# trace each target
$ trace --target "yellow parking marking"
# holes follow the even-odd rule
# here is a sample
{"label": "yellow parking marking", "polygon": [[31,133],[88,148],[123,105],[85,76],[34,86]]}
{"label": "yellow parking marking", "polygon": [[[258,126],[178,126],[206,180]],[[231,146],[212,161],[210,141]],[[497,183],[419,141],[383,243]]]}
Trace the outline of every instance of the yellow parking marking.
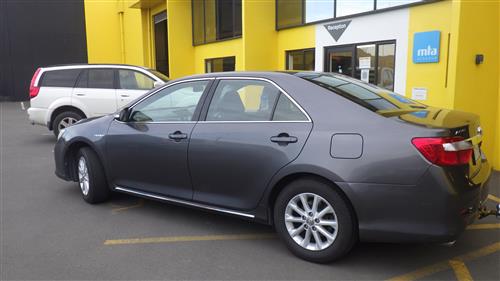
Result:
{"label": "yellow parking marking", "polygon": [[466,228],[469,230],[474,230],[491,229],[500,229],[500,223],[495,223],[497,224],[477,224],[471,225]]}
{"label": "yellow parking marking", "polygon": [[459,260],[450,260],[449,263],[454,272],[456,277],[458,281],[473,281],[472,277],[469,271],[464,262],[463,262]]}
{"label": "yellow parking marking", "polygon": [[487,198],[491,200],[497,202],[495,203],[500,203],[500,198],[495,196],[491,194],[489,194]]}
{"label": "yellow parking marking", "polygon": [[125,211],[132,209],[141,207],[144,205],[144,201],[143,199],[139,199],[139,201],[135,204],[130,206],[126,206],[112,205],[113,209],[112,210],[113,213],[117,213]]}
{"label": "yellow parking marking", "polygon": [[[450,269],[450,263],[447,261],[442,261],[416,270],[408,273],[404,274],[388,279],[388,281],[411,281],[422,278],[430,276],[436,273],[444,271]],[[465,262],[469,261],[485,256],[492,254],[500,250],[500,242],[496,242],[496,243],[489,245],[477,250],[452,258],[452,260],[457,261]]]}
{"label": "yellow parking marking", "polygon": [[121,245],[140,244],[161,243],[184,242],[211,241],[236,240],[250,240],[273,239],[277,236],[273,233],[266,233],[264,234],[247,234],[225,235],[215,235],[193,236],[172,236],[160,237],[138,238],[126,239],[106,240],[103,245]]}

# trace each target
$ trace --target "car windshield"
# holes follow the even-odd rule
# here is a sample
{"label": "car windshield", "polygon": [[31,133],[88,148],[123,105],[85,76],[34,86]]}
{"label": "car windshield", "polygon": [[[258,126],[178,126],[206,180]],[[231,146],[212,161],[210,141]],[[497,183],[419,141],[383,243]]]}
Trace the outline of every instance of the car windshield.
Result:
{"label": "car windshield", "polygon": [[156,70],[152,69],[148,69],[149,71],[159,78],[165,82],[168,82],[169,80],[169,78],[167,76],[160,72]]}
{"label": "car windshield", "polygon": [[426,108],[426,106],[400,95],[379,87],[369,84],[341,75],[326,73],[304,72],[293,73],[295,75],[331,91],[331,92],[342,96],[370,110],[383,114],[390,111],[392,113],[400,111],[401,113],[421,110],[422,108]]}

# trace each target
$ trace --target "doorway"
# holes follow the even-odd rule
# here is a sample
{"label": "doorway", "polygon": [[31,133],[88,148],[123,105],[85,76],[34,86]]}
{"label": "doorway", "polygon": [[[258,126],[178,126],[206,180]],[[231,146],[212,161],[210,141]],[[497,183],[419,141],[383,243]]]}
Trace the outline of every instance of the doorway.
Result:
{"label": "doorway", "polygon": [[368,83],[374,84],[389,90],[394,90],[396,41],[383,41],[381,42],[363,43],[350,45],[326,47],[325,52],[324,71],[329,72],[338,73],[350,76]]}
{"label": "doorway", "polygon": [[156,70],[157,70],[169,77],[168,45],[168,32],[167,17],[166,10],[153,16],[154,32],[154,42]]}

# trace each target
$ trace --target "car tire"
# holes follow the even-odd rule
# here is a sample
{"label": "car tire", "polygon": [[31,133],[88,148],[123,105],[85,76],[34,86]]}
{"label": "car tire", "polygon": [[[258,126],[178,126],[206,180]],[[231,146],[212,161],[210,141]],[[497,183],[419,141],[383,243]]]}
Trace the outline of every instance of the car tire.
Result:
{"label": "car tire", "polygon": [[91,204],[95,204],[103,202],[109,199],[111,192],[107,183],[103,167],[96,153],[92,149],[85,147],[78,151],[76,161],[76,171],[78,179],[78,183],[84,200]]}
{"label": "car tire", "polygon": [[60,130],[70,126],[77,122],[85,117],[82,116],[78,113],[74,111],[65,111],[63,112],[58,114],[54,119],[52,126],[54,135],[57,137],[59,134]]}
{"label": "car tire", "polygon": [[[274,226],[280,238],[295,255],[305,260],[318,263],[326,263],[331,262],[347,254],[358,240],[357,222],[353,211],[346,199],[337,189],[330,184],[313,178],[303,178],[289,183],[278,196],[274,206]],[[308,207],[303,206],[304,199]],[[313,209],[316,200],[316,210]],[[333,211],[328,210],[329,206]]]}

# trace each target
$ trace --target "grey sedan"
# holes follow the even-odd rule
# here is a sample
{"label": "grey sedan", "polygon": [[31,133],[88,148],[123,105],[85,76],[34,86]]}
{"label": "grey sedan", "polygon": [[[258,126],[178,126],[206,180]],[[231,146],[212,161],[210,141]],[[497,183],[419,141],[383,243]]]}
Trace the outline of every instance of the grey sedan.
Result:
{"label": "grey sedan", "polygon": [[487,194],[486,185],[491,169],[481,148],[482,139],[479,118],[474,114],[430,107],[377,87],[345,76],[318,72],[234,72],[191,76],[173,81],[148,93],[116,114],[82,121],[60,133],[55,149],[56,174],[65,180],[78,182],[84,200],[92,204],[106,201],[114,191],[166,202],[237,216],[261,223],[272,224],[288,248],[299,257],[313,262],[329,262],[347,254],[357,241],[406,242],[446,242],[455,240],[474,219],[486,213],[482,206]]}

